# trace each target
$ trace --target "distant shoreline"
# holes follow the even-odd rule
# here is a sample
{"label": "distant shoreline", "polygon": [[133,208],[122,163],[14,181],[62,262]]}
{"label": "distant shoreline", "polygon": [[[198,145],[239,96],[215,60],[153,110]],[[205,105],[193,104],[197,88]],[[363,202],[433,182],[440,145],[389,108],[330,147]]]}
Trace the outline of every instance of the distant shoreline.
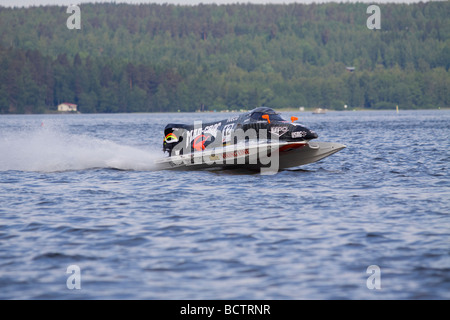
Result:
{"label": "distant shoreline", "polygon": [[[308,113],[312,106],[337,110],[352,109],[356,106],[373,109],[418,108],[449,107],[450,68],[444,28],[448,19],[449,2],[431,2],[406,5],[387,3],[382,5],[380,19],[368,14],[368,3],[343,3],[250,5],[244,4],[184,6],[148,4],[136,5],[118,5],[110,3],[84,4],[72,13],[55,6],[0,10],[2,30],[0,37],[0,64],[5,72],[0,74],[0,113],[52,113],[61,104],[77,105],[77,109],[83,113],[152,112],[156,111],[237,110],[262,106],[294,111],[303,105]],[[373,31],[372,23],[381,19],[380,31]]]}
{"label": "distant shoreline", "polygon": [[[0,114],[0,116],[17,115],[93,115],[97,115],[130,114],[161,114],[168,113],[166,114],[175,113],[199,113],[203,114],[218,113],[222,113],[226,114],[231,113],[239,113],[244,112],[249,110],[232,110],[228,111],[182,111],[178,112],[174,111],[163,112],[159,111],[151,112],[124,112],[104,113],[100,112],[96,113],[68,112],[56,112],[34,113],[10,113]],[[389,111],[396,112],[396,109],[376,109],[358,108],[350,109],[345,110],[339,110],[325,109],[326,113],[345,112],[366,112]],[[305,108],[305,110],[301,111],[295,108],[279,108],[281,109],[274,108],[275,111],[280,112],[289,112],[308,113],[312,113],[315,108]],[[445,108],[421,108],[403,109],[399,109],[399,112],[406,111],[449,111],[450,107]]]}

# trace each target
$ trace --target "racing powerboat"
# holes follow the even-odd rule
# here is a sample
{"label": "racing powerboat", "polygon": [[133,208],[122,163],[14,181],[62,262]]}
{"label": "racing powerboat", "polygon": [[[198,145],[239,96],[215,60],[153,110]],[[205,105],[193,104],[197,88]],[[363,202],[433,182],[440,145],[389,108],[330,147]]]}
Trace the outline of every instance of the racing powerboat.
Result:
{"label": "racing powerboat", "polygon": [[272,109],[264,107],[260,107],[247,112],[224,120],[208,123],[196,122],[192,125],[171,123],[165,127],[164,132],[163,151],[168,153],[168,157],[156,161],[157,168],[168,169],[182,168],[196,169],[216,167],[242,167],[250,169],[260,169],[262,173],[272,173],[288,168],[300,166],[318,161],[339,151],[347,146],[339,143],[321,142],[312,142],[318,137],[317,133],[298,123],[296,117],[291,117],[290,123]]}

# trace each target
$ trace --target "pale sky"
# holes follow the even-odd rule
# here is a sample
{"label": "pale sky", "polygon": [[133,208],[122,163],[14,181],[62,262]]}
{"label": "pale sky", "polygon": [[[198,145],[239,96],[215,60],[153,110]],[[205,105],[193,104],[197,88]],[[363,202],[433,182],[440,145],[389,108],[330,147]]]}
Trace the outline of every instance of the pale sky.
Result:
{"label": "pale sky", "polygon": [[[314,2],[318,3],[327,2],[359,2],[380,4],[383,3],[411,3],[420,2],[420,0],[345,0],[115,0],[117,1],[111,0],[0,0],[0,6],[17,7],[29,6],[52,5],[68,6],[72,4],[77,4],[97,2],[102,3],[106,2],[127,3],[137,4],[142,3],[166,3],[170,4],[193,5],[201,3],[207,4],[212,3],[220,4],[239,3],[257,3],[264,4],[271,3],[276,4],[291,3],[295,2],[308,4]],[[422,0],[422,2],[426,2],[429,0]]]}

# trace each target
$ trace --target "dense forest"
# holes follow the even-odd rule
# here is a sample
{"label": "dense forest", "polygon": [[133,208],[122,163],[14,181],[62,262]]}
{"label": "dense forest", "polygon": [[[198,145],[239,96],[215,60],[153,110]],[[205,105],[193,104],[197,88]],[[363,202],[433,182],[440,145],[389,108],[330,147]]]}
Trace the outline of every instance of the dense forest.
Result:
{"label": "dense forest", "polygon": [[366,24],[368,3],[347,3],[264,5],[242,4],[185,6],[171,5],[81,4],[81,30],[67,28],[67,7],[47,6],[24,8],[0,8],[0,113],[34,113],[54,111],[60,102],[76,103],[81,112],[132,112],[249,109],[262,105],[276,108],[321,107],[340,110],[344,107],[377,109],[388,108],[441,108],[450,106],[450,1],[409,4],[379,4],[381,12],[381,29],[369,30]]}

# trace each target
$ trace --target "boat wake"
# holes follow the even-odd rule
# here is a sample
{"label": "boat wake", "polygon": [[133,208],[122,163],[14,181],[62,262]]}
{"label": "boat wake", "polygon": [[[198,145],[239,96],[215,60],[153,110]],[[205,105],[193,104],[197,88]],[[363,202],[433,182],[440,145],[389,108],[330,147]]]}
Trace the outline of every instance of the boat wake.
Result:
{"label": "boat wake", "polygon": [[0,171],[8,171],[12,170],[21,171],[46,172],[75,171],[97,168],[110,168],[120,170],[154,170],[154,161],[158,153],[153,150],[143,149],[133,146],[122,145],[113,141],[82,134],[74,134],[60,128],[48,127],[42,127],[35,129],[26,129],[19,131],[2,132],[0,139]]}

